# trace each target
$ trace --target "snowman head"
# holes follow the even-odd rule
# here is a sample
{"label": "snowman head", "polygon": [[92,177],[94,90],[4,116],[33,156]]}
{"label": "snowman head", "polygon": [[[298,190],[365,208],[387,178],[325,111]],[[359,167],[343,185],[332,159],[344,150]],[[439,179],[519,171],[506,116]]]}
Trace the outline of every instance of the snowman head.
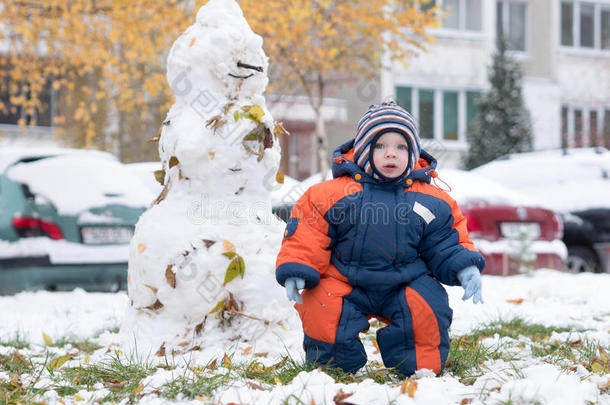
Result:
{"label": "snowman head", "polygon": [[197,12],[196,23],[190,27],[175,41],[168,56],[167,77],[177,101],[192,102],[203,90],[212,91],[220,97],[231,100],[254,97],[263,93],[268,83],[267,71],[268,60],[263,50],[263,39],[253,32],[246,21],[241,10],[235,0],[211,0]]}

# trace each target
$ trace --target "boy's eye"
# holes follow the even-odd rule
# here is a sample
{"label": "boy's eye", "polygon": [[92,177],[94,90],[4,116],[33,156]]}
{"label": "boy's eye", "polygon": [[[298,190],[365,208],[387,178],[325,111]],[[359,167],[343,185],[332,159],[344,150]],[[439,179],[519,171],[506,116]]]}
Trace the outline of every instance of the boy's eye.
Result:
{"label": "boy's eye", "polygon": [[380,143],[376,143],[374,147],[376,149],[382,149],[384,148],[384,144]]}
{"label": "boy's eye", "polygon": [[401,150],[406,150],[408,149],[407,145],[401,144],[402,145],[398,145],[398,149]]}

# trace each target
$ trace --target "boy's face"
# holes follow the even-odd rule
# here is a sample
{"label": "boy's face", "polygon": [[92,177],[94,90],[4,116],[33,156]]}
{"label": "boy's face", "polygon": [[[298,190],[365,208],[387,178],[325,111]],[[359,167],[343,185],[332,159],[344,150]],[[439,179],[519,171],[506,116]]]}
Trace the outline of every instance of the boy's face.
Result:
{"label": "boy's face", "polygon": [[405,139],[401,134],[394,132],[388,132],[379,137],[374,147],[373,156],[373,162],[376,169],[384,176],[388,178],[395,178],[401,175],[407,167],[409,158],[409,147]]}

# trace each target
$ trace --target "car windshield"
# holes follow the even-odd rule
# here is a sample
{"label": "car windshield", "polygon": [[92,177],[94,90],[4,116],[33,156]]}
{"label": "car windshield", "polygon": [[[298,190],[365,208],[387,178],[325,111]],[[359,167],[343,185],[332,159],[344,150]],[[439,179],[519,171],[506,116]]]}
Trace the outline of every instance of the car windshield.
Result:
{"label": "car windshield", "polygon": [[138,207],[146,207],[154,197],[147,187],[138,180],[125,166],[118,162],[83,153],[84,154],[51,157],[28,163],[21,163],[12,167],[7,171],[7,175],[11,180],[27,185],[32,193],[47,199],[54,204],[60,214],[67,215],[76,215],[90,208],[116,204]]}

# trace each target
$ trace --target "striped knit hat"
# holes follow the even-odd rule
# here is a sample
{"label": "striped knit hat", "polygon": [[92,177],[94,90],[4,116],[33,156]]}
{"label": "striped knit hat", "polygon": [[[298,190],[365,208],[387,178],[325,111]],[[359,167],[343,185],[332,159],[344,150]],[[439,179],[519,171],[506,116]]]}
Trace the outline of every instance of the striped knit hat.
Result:
{"label": "striped knit hat", "polygon": [[371,105],[368,110],[359,121],[354,142],[354,161],[363,171],[377,179],[384,178],[374,168],[371,163],[372,159],[371,146],[375,144],[378,138],[385,133],[390,132],[395,132],[403,135],[409,146],[409,160],[406,171],[402,178],[409,174],[413,169],[420,156],[420,141],[414,119],[406,110],[399,106],[393,101],[388,101],[378,105]]}

